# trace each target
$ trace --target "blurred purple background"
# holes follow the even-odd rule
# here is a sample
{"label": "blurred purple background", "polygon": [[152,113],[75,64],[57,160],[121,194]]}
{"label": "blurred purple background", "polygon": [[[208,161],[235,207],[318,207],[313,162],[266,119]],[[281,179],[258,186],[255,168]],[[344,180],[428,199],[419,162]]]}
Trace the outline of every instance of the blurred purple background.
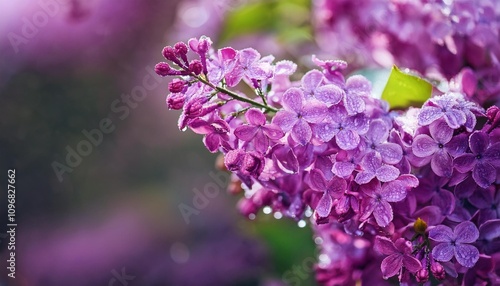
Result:
{"label": "blurred purple background", "polygon": [[[217,35],[226,13],[247,1],[167,1],[55,0],[30,1],[30,0],[0,2],[0,85],[1,171],[16,168],[16,279],[7,278],[6,222],[0,225],[1,253],[0,285],[281,285],[280,276],[297,258],[276,255],[289,250],[285,247],[272,252],[273,242],[268,239],[277,227],[264,226],[264,231],[242,218],[235,209],[237,198],[230,196],[209,174],[216,171],[214,166],[215,156],[205,151],[200,136],[176,129],[178,112],[168,111],[165,104],[167,82],[152,73],[153,65],[160,60],[163,45],[203,34]],[[197,197],[195,189],[201,190],[215,183],[221,190],[198,208],[192,204]],[[6,195],[0,198],[2,223],[7,220]],[[186,219],[178,208],[183,204],[197,211]],[[304,255],[313,255],[311,245],[299,250]],[[295,222],[288,222],[287,227],[295,228]],[[310,239],[310,232],[302,232],[303,236]]]}

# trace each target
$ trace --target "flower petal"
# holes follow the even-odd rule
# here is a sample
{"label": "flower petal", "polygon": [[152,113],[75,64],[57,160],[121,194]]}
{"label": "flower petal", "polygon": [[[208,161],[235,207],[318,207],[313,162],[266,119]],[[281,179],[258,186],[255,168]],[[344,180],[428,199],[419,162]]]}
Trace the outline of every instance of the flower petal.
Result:
{"label": "flower petal", "polygon": [[470,245],[457,243],[457,244],[454,249],[455,251],[455,256],[459,264],[460,264],[465,267],[470,268],[471,268],[475,265],[479,258],[479,253],[478,249],[474,246]]}
{"label": "flower petal", "polygon": [[376,147],[376,150],[381,154],[382,160],[384,163],[389,164],[396,164],[401,161],[401,160],[403,156],[403,151],[400,145],[393,143],[383,143]]}
{"label": "flower petal", "polygon": [[316,70],[312,70],[308,72],[303,76],[301,81],[306,97],[308,97],[314,93],[314,92],[318,87],[323,79],[323,75],[320,71]]}
{"label": "flower petal", "polygon": [[333,206],[333,200],[331,196],[326,192],[325,192],[319,201],[318,204],[315,209],[318,215],[323,218],[328,217],[329,213],[330,214],[332,206]]}
{"label": "flower petal", "polygon": [[272,122],[280,127],[285,132],[289,132],[299,119],[298,119],[296,114],[285,110],[280,110],[274,117]]}
{"label": "flower petal", "polygon": [[344,90],[335,85],[331,84],[329,85],[321,86],[316,90],[315,97],[319,100],[329,105],[331,105],[339,103],[345,95],[345,94]]}
{"label": "flower petal", "polygon": [[374,250],[384,255],[390,255],[398,252],[393,242],[389,238],[376,235],[374,243]]}
{"label": "flower petal", "polygon": [[239,139],[243,141],[248,141],[252,140],[255,136],[258,130],[258,127],[247,125],[241,125],[243,126],[238,126],[234,131],[235,136]]}
{"label": "flower petal", "polygon": [[359,135],[355,132],[351,130],[347,130],[345,129],[340,131],[339,131],[336,136],[336,142],[339,147],[344,150],[352,150],[359,146],[360,140],[360,139]]}
{"label": "flower petal", "polygon": [[374,217],[378,225],[382,227],[386,227],[392,221],[393,217],[393,213],[391,205],[386,201],[382,200],[380,202],[375,205],[375,208],[373,212]]}
{"label": "flower petal", "polygon": [[440,242],[450,242],[455,239],[455,236],[452,230],[448,226],[442,225],[438,225],[430,230],[429,233],[429,238],[430,238],[435,241]]}
{"label": "flower petal", "polygon": [[425,134],[420,134],[415,137],[412,144],[412,151],[415,156],[420,157],[425,157],[430,156],[436,152],[439,148],[438,149],[438,144],[429,136]]}
{"label": "flower petal", "polygon": [[278,125],[270,123],[272,124],[263,125],[261,128],[264,134],[268,137],[273,140],[277,140],[283,137],[284,135],[284,133]]}
{"label": "flower petal", "polygon": [[402,267],[403,263],[403,257],[400,253],[395,253],[390,255],[383,260],[381,264],[381,269],[383,276],[384,279],[387,279],[398,274]]}
{"label": "flower petal", "polygon": [[483,154],[486,149],[488,148],[489,142],[489,138],[488,134],[482,131],[476,131],[470,135],[469,140],[469,145],[471,149],[471,151],[475,154]]}
{"label": "flower petal", "polygon": [[261,153],[265,153],[267,150],[269,146],[269,139],[266,137],[262,131],[263,130],[259,130],[256,134],[254,138],[254,144],[255,150]]}
{"label": "flower petal", "polygon": [[328,110],[326,106],[322,103],[316,100],[310,100],[305,104],[301,113],[302,116],[305,121],[312,123],[319,123],[324,120],[327,114]]}
{"label": "flower petal", "polygon": [[438,261],[445,262],[450,261],[454,255],[454,251],[455,247],[454,247],[449,243],[440,243],[433,248],[432,253],[434,259]]}
{"label": "flower petal", "polygon": [[421,126],[425,126],[430,124],[444,115],[440,108],[432,106],[424,106],[420,111],[417,118],[418,118],[418,124]]}
{"label": "flower petal", "polygon": [[311,141],[312,135],[312,131],[308,123],[304,120],[298,120],[296,124],[293,126],[291,134],[293,139],[302,145],[304,145]]}
{"label": "flower petal", "polygon": [[487,188],[494,182],[495,182],[497,175],[497,169],[490,164],[485,162],[478,162],[473,170],[472,175],[473,178],[478,185],[483,188]]}
{"label": "flower petal", "polygon": [[451,129],[445,121],[440,120],[432,123],[429,127],[429,131],[433,139],[438,143],[444,144],[448,143],[451,139],[453,135],[453,129]]}
{"label": "flower petal", "polygon": [[397,202],[402,200],[406,198],[407,192],[407,187],[405,183],[402,181],[396,180],[387,183],[383,185],[381,190],[380,193],[383,199],[389,202]]}
{"label": "flower petal", "polygon": [[283,106],[286,110],[295,112],[296,113],[300,113],[302,110],[302,104],[304,100],[304,96],[302,91],[300,89],[292,87],[293,88],[288,89],[283,95],[283,100],[282,98]]}
{"label": "flower petal", "polygon": [[409,255],[404,255],[403,258],[403,266],[412,273],[414,273],[421,269],[422,267],[422,265],[420,261],[414,257]]}
{"label": "flower petal", "polygon": [[459,156],[454,159],[453,163],[458,172],[463,173],[465,173],[473,169],[476,163],[477,163],[475,155],[468,153]]}
{"label": "flower petal", "polygon": [[259,110],[254,108],[247,110],[245,114],[245,117],[248,123],[249,123],[256,126],[263,125],[266,123],[266,118],[264,114]]}
{"label": "flower petal", "polygon": [[452,159],[450,155],[445,151],[443,150],[438,150],[433,156],[431,160],[431,167],[434,173],[439,176],[448,178],[451,177],[453,168]]}
{"label": "flower petal", "polygon": [[466,117],[464,113],[462,111],[454,109],[449,109],[445,114],[444,118],[446,122],[451,128],[456,129],[458,128],[466,122]]}
{"label": "flower petal", "polygon": [[384,165],[379,168],[376,172],[376,177],[382,182],[387,182],[395,180],[398,177],[400,173],[399,169],[391,165]]}
{"label": "flower petal", "polygon": [[464,221],[455,227],[454,232],[456,238],[456,242],[463,243],[472,243],[476,242],[479,236],[479,232],[475,224],[469,221]]}
{"label": "flower petal", "polygon": [[348,114],[353,115],[365,111],[365,103],[363,99],[357,95],[349,93],[344,96],[343,101]]}

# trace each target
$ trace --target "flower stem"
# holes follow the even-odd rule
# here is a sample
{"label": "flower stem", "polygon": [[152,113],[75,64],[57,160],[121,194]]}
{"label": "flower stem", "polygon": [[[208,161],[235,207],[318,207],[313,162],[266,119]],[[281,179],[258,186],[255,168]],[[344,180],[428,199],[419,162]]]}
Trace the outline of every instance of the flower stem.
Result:
{"label": "flower stem", "polygon": [[191,75],[197,79],[204,84],[209,86],[215,90],[219,92],[223,93],[233,98],[242,102],[245,102],[257,107],[265,109],[265,112],[272,112],[276,113],[278,110],[266,104],[263,104],[248,98],[242,97],[235,93],[227,89],[220,87],[216,86],[205,79],[192,73]]}

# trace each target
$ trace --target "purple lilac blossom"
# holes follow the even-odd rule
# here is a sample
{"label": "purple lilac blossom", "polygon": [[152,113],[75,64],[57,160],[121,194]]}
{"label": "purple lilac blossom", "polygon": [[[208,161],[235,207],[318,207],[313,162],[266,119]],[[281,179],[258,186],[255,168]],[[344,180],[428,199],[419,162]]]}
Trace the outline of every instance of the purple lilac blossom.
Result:
{"label": "purple lilac blossom", "polygon": [[[475,265],[479,257],[497,252],[498,237],[491,227],[498,218],[498,173],[498,147],[500,118],[497,106],[485,111],[459,91],[437,93],[423,104],[422,108],[413,108],[406,111],[390,111],[387,103],[372,96],[370,82],[360,75],[344,77],[343,72],[347,67],[344,61],[323,61],[313,56],[313,61],[320,69],[307,72],[295,81],[290,78],[298,66],[288,61],[274,62],[272,56],[262,56],[253,49],[236,50],[230,47],[214,50],[208,37],[190,40],[188,45],[179,43],[162,51],[168,63],[159,63],[156,68],[158,75],[177,77],[169,86],[168,107],[181,111],[179,127],[204,135],[204,144],[210,152],[221,152],[224,158],[224,168],[232,174],[230,193],[244,193],[238,204],[239,212],[253,220],[262,209],[278,218],[284,216],[300,222],[309,219],[317,238],[321,238],[319,259],[316,269],[317,280],[324,285],[353,285],[361,281],[375,281],[373,285],[386,285],[385,278],[409,285],[434,279],[461,282],[465,273],[482,275],[483,268]],[[386,243],[386,260],[378,259],[374,247],[376,241]],[[250,96],[238,89],[244,83],[253,91]]]}

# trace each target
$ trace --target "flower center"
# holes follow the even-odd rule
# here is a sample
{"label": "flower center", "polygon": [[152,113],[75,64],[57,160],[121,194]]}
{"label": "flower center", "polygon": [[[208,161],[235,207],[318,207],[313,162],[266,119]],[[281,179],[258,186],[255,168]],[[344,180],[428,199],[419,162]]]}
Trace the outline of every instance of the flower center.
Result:
{"label": "flower center", "polygon": [[443,144],[439,143],[438,146],[438,148],[442,149],[444,146]]}

